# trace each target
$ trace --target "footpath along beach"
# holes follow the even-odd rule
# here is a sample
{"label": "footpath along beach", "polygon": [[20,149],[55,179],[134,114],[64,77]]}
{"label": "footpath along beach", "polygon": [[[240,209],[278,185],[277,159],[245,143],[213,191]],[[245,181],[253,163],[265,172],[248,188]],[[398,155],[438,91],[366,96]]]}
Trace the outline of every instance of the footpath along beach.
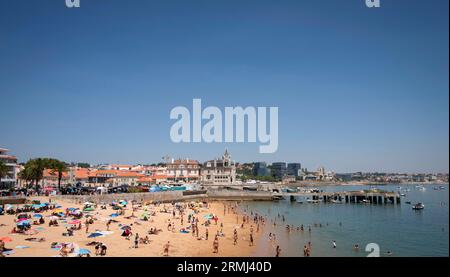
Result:
{"label": "footpath along beach", "polygon": [[[253,228],[253,239],[256,245],[262,232],[263,224],[258,228],[253,221],[253,217],[249,214],[245,223],[243,224],[244,215],[237,210],[235,202],[211,202],[207,203],[191,202],[173,204],[136,204],[128,203],[124,205],[116,202],[114,206],[106,202],[103,208],[99,205],[85,212],[86,205],[75,204],[58,200],[58,203],[49,203],[53,209],[39,212],[21,212],[11,215],[6,213],[0,216],[0,238],[3,242],[5,250],[2,254],[7,257],[46,257],[59,256],[67,252],[68,256],[76,256],[89,253],[91,257],[96,257],[96,244],[103,243],[106,247],[106,257],[160,257],[165,255],[164,250],[169,243],[168,256],[175,257],[237,257],[254,256],[255,246],[250,246],[250,233]],[[31,227],[24,233],[12,233],[13,229],[28,223]],[[192,234],[192,216],[198,219],[198,236]],[[218,234],[218,253],[213,253],[213,244],[216,234]],[[51,219],[56,219],[58,226],[48,226]],[[123,236],[126,229],[131,230],[131,235],[127,238]],[[66,236],[71,226],[75,229],[72,236]],[[158,230],[157,234],[148,234],[151,228]],[[234,229],[237,233],[237,244],[234,245]],[[48,198],[40,197],[41,204],[47,202]],[[32,224],[39,222],[41,216],[45,223],[38,225]],[[86,228],[86,224],[91,218],[93,223]],[[217,225],[212,216],[218,216]],[[81,217],[77,216],[80,210],[84,213]],[[14,209],[23,205],[13,205]],[[208,230],[208,240],[206,240],[206,230]],[[210,226],[204,226],[209,220]],[[138,241],[137,246],[135,249],[135,241]],[[140,237],[136,240],[136,233]],[[24,224],[19,223],[24,220]]]}

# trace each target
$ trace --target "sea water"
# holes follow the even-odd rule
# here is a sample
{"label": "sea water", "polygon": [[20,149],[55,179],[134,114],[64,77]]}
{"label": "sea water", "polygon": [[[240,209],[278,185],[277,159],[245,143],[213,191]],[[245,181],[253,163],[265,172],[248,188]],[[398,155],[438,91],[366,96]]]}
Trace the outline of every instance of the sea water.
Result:
{"label": "sea water", "polygon": [[[425,185],[426,190],[421,190],[413,185],[403,185],[400,189],[398,185],[377,185],[378,189],[405,193],[406,197],[401,197],[401,204],[354,204],[346,203],[342,204],[322,203],[318,204],[290,202],[289,199],[276,202],[244,202],[240,204],[241,210],[253,211],[269,217],[260,240],[255,247],[255,256],[274,256],[276,244],[280,245],[282,251],[280,256],[303,256],[303,247],[311,242],[311,256],[332,257],[336,256],[353,257],[364,257],[370,253],[365,251],[366,245],[373,243],[378,244],[380,251],[380,256],[407,257],[449,256],[449,197],[448,184],[441,190],[434,190],[441,185]],[[368,186],[323,186],[314,188],[325,191],[351,191],[368,189]],[[412,205],[419,202],[425,204],[425,209],[417,211],[412,209]],[[276,243],[270,242],[268,238],[269,233],[275,233],[277,238]],[[294,225],[295,229],[289,233],[286,229],[287,224]],[[295,230],[301,224],[305,225],[303,232]],[[355,250],[354,244],[359,244],[359,250]],[[336,241],[337,248],[333,248],[333,241]],[[278,226],[271,224],[275,220]],[[285,222],[282,221],[282,214],[285,218]],[[307,230],[311,225],[311,233]]]}

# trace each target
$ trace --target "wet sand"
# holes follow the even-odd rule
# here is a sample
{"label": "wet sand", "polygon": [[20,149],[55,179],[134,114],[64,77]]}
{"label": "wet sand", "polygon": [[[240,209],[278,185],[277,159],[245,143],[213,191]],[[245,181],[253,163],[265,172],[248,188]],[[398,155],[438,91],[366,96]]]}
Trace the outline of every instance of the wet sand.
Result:
{"label": "wet sand", "polygon": [[[212,224],[208,227],[209,235],[209,240],[199,240],[190,233],[186,234],[180,233],[180,229],[190,226],[187,219],[188,215],[193,210],[187,209],[184,216],[184,223],[182,227],[178,214],[173,218],[171,204],[162,204],[158,206],[151,205],[145,206],[133,213],[136,217],[128,219],[124,218],[132,215],[131,203],[125,209],[125,214],[112,219],[119,221],[118,223],[111,223],[110,229],[113,233],[102,237],[88,238],[89,234],[96,231],[107,231],[106,223],[110,219],[110,215],[116,212],[108,204],[106,210],[102,210],[99,206],[91,213],[95,219],[94,223],[89,226],[89,232],[86,233],[84,216],[81,220],[83,229],[75,231],[74,236],[69,237],[61,235],[66,231],[67,223],[60,221],[57,227],[49,227],[48,223],[52,210],[41,212],[46,222],[42,225],[32,225],[32,229],[43,228],[39,233],[31,235],[19,234],[11,234],[10,231],[17,225],[13,222],[17,215],[0,215],[0,237],[10,237],[13,242],[6,242],[5,248],[12,248],[14,253],[6,257],[50,257],[59,255],[59,251],[51,249],[51,243],[76,243],[81,248],[91,250],[91,257],[95,257],[95,246],[85,246],[90,242],[95,241],[105,243],[108,247],[106,257],[163,257],[163,247],[170,240],[169,256],[176,257],[239,257],[254,256],[256,246],[249,246],[250,223],[245,224],[244,229],[241,229],[242,219],[242,214],[229,213],[228,208],[224,216],[224,202],[210,202],[208,208],[199,208],[199,213],[194,216],[200,219],[198,226],[200,236],[205,236],[206,227],[202,225],[206,220],[204,216],[210,214],[218,215],[219,219],[217,226],[211,219]],[[219,253],[213,253],[213,240],[216,233],[220,228],[222,222],[224,237],[219,237]],[[141,238],[148,236],[150,240],[150,244],[139,244],[139,248],[134,248],[134,236],[137,232]],[[133,236],[128,240],[121,236],[122,232],[119,225],[131,225]],[[146,206],[151,211],[157,212],[147,222],[140,219]],[[59,201],[57,205],[61,205],[63,210],[70,207],[83,208],[81,205]],[[147,235],[148,230],[152,227],[163,230],[157,235]],[[260,226],[260,231],[256,232],[256,226],[254,226],[254,240],[256,244],[264,226]],[[238,244],[233,246],[233,232],[236,227],[238,234]],[[167,230],[168,220],[175,223],[175,232]],[[31,242],[24,239],[33,238],[45,238],[45,242]],[[165,207],[171,212],[169,213],[160,212]],[[19,249],[15,246],[27,246],[31,248]],[[40,198],[45,203],[49,198]],[[72,217],[67,217],[69,223]],[[231,205],[230,201],[225,205]]]}

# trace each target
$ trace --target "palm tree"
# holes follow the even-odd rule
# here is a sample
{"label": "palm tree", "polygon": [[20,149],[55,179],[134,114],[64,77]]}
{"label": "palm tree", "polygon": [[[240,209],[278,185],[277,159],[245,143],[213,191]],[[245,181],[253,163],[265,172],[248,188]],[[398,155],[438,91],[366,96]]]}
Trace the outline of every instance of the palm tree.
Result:
{"label": "palm tree", "polygon": [[58,160],[52,160],[51,168],[54,170],[51,172],[55,173],[55,171],[58,175],[58,190],[61,191],[61,182],[63,175],[63,173],[68,171],[67,165],[63,162]]}
{"label": "palm tree", "polygon": [[8,172],[8,168],[4,162],[2,161],[0,161],[0,186],[1,184],[1,179],[6,176]]}
{"label": "palm tree", "polygon": [[39,189],[39,182],[43,177],[43,173],[44,169],[48,168],[49,163],[49,159],[37,158],[38,159],[33,159],[28,161],[25,165],[24,172],[21,176],[26,178],[23,179],[34,181],[34,183],[36,191],[40,190]]}

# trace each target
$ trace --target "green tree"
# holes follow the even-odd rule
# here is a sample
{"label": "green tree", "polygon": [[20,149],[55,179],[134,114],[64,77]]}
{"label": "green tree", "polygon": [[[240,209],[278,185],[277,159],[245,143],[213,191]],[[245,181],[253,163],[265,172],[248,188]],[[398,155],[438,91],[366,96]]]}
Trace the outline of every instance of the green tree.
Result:
{"label": "green tree", "polygon": [[35,188],[37,190],[39,190],[39,182],[43,177],[43,173],[45,169],[49,169],[53,170],[53,172],[58,174],[58,187],[60,190],[60,185],[63,173],[67,171],[67,165],[63,162],[56,159],[46,158],[38,158],[29,160],[25,165],[23,169],[20,174],[20,178],[21,178],[32,183],[34,182]]}
{"label": "green tree", "polygon": [[3,161],[0,161],[0,183],[1,185],[1,180],[4,176],[5,178],[8,172],[8,169],[6,165]]}
{"label": "green tree", "polygon": [[60,161],[55,159],[50,159],[48,162],[48,166],[52,169],[52,173],[57,173],[58,175],[58,189],[60,192],[61,188],[61,181],[64,173],[68,171],[68,168],[65,162]]}

